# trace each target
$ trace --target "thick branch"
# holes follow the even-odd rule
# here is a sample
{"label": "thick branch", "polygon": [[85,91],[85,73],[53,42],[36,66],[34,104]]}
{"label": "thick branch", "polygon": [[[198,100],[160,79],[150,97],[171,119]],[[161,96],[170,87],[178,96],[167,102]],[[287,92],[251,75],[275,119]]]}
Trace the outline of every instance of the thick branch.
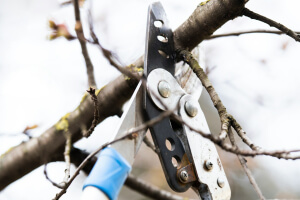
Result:
{"label": "thick branch", "polygon": [[[67,114],[59,121],[40,136],[32,139],[13,148],[1,156],[0,161],[1,170],[0,171],[0,189],[2,189],[12,182],[18,179],[29,172],[50,160],[52,156],[58,152],[62,153],[66,140],[61,126],[66,122],[68,125],[68,129],[72,134],[72,141],[73,143],[79,140],[82,136],[82,129],[90,126],[93,120],[94,107],[92,100],[85,95],[82,100],[81,104],[72,112]],[[96,92],[98,101],[99,115],[99,122],[110,116],[118,114],[122,108],[122,106],[131,95],[134,89],[135,88],[130,87],[123,77],[121,76],[100,90]]]}
{"label": "thick branch", "polygon": [[[56,124],[46,131],[39,138],[34,138],[13,148],[8,152],[1,156],[0,161],[1,170],[0,171],[0,190],[6,187],[7,185],[23,176],[46,162],[45,160],[50,160],[52,156],[61,151],[66,141],[61,130],[57,130]],[[244,1],[236,0],[210,0],[207,4],[197,7],[188,20],[175,30],[174,35],[174,41],[177,48],[189,49],[193,48],[204,39],[208,37],[221,26],[229,20],[239,16],[244,8]],[[126,80],[121,76],[101,90],[97,96],[99,111],[99,123],[108,117],[120,113],[123,104],[131,95],[137,83],[134,79]],[[84,98],[83,102],[72,112],[61,119],[58,123],[66,120],[69,125],[69,130],[72,134],[72,142],[78,141],[82,136],[81,132],[92,124],[94,108],[92,101]],[[143,59],[141,58],[135,62],[134,67],[140,69],[143,65]]]}
{"label": "thick branch", "polygon": [[245,2],[241,0],[209,0],[205,4],[201,3],[195,10],[191,16],[178,28],[174,32],[174,40],[176,49],[186,49],[191,50],[201,42],[208,37],[224,24],[228,21],[233,19],[241,15],[244,7]]}

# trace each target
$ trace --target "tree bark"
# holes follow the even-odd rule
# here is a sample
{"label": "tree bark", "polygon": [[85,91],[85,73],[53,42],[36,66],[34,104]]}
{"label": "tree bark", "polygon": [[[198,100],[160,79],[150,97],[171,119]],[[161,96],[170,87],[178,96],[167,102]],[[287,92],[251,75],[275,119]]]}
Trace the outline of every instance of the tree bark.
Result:
{"label": "tree bark", "polygon": [[[92,102],[89,97],[85,96],[79,106],[72,112],[67,114],[63,117],[54,125],[37,138],[34,138],[11,149],[0,157],[0,191],[8,185],[48,161],[52,160],[57,154],[62,153],[66,140],[63,133],[66,129],[71,132],[73,143],[82,138],[82,132],[89,128],[93,119],[94,107]],[[244,8],[245,0],[210,0],[205,3],[200,4],[186,21],[174,31],[174,40],[176,49],[192,49],[228,21],[233,19],[241,14]],[[120,113],[122,106],[131,96],[138,81],[125,79],[122,75],[107,85],[99,91],[97,95],[100,119],[99,123],[106,118]],[[143,59],[142,57],[134,63],[135,67],[143,67]]]}

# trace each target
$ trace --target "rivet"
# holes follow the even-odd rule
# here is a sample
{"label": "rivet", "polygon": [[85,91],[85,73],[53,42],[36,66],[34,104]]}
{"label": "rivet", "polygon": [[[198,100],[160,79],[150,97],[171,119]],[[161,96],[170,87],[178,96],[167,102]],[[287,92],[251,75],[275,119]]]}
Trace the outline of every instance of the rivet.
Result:
{"label": "rivet", "polygon": [[198,108],[197,107],[193,101],[186,101],[185,106],[185,110],[190,117],[194,117],[196,116],[198,112]]}
{"label": "rivet", "polygon": [[168,98],[169,97],[171,93],[171,89],[169,83],[165,81],[160,81],[158,85],[158,90],[161,96],[165,98]]}
{"label": "rivet", "polygon": [[225,183],[225,181],[221,178],[219,177],[217,181],[219,187],[222,188],[224,187]]}

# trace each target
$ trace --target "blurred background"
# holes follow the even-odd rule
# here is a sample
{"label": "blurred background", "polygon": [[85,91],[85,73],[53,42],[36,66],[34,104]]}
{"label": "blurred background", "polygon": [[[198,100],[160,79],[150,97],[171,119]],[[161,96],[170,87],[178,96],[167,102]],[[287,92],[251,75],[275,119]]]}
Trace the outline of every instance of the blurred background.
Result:
{"label": "blurred background", "polygon": [[[61,37],[50,41],[52,32],[49,26],[49,19],[58,24],[65,24],[71,34],[75,35],[74,28],[75,24],[73,4],[62,5],[65,1],[11,0],[0,2],[0,155],[12,147],[28,140],[27,136],[21,132],[29,125],[38,127],[27,132],[33,137],[37,137],[59,120],[64,114],[75,109],[88,87],[86,69],[78,40],[69,41]],[[300,45],[286,35],[260,34],[248,34],[237,37],[227,37],[201,42],[200,49],[203,66],[227,109],[240,123],[249,136],[258,145],[266,149],[285,149],[300,148],[299,124],[300,98],[300,62],[299,57]],[[125,65],[131,64],[144,53],[144,47],[148,4],[154,1],[122,0],[98,1],[82,1],[81,14],[86,37],[89,37],[87,22],[87,10],[91,8],[94,21],[94,29],[103,46],[113,51]],[[289,161],[261,156],[253,158],[247,158],[248,164],[264,195],[269,199],[300,199],[300,161]],[[59,190],[46,180],[43,173],[42,166],[10,185],[0,193],[0,200],[52,199]],[[300,2],[296,0],[250,0],[245,7],[281,23],[295,31],[300,31]],[[235,155],[218,150],[232,189],[232,199],[258,199]],[[157,156],[143,144],[133,167],[133,174],[163,189],[170,191],[165,179]],[[186,20],[201,1],[193,0],[178,1],[161,0],[173,30]],[[112,117],[99,124],[91,137],[80,141],[74,145],[90,152],[110,139],[110,135],[119,121],[119,117]],[[94,66],[96,80],[99,88],[116,78],[120,72],[111,67],[96,46],[88,45],[89,53]],[[215,34],[258,29],[276,30],[260,22],[241,17],[229,22],[219,29]],[[204,91],[200,100],[201,106],[204,111],[212,133],[218,133],[220,129],[220,122],[207,93]],[[85,176],[81,173],[61,199],[80,199],[81,189]],[[58,183],[64,178],[64,162],[48,164],[48,176]],[[124,187],[121,192],[119,199],[148,199]],[[192,190],[180,195],[188,197],[197,198]],[[71,174],[76,169],[72,165]]]}

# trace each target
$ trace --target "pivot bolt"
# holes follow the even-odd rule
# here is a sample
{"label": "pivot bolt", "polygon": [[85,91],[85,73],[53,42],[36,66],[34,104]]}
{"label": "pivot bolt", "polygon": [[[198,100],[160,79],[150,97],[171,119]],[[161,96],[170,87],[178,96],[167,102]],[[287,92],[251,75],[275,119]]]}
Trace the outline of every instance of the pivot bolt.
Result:
{"label": "pivot bolt", "polygon": [[161,96],[165,98],[168,98],[169,97],[171,93],[171,89],[169,83],[163,80],[164,81],[160,81],[158,85],[158,90]]}
{"label": "pivot bolt", "polygon": [[213,162],[212,164],[211,160],[207,160],[205,163],[205,166],[207,170],[212,170],[213,168]]}
{"label": "pivot bolt", "polygon": [[185,110],[190,117],[195,117],[197,115],[198,111],[198,109],[194,101],[186,101],[185,106]]}
{"label": "pivot bolt", "polygon": [[180,172],[180,179],[183,183],[187,182],[188,178],[188,174],[187,171],[184,170]]}
{"label": "pivot bolt", "polygon": [[225,181],[221,178],[219,177],[217,180],[218,186],[221,188],[223,188],[225,184]]}

